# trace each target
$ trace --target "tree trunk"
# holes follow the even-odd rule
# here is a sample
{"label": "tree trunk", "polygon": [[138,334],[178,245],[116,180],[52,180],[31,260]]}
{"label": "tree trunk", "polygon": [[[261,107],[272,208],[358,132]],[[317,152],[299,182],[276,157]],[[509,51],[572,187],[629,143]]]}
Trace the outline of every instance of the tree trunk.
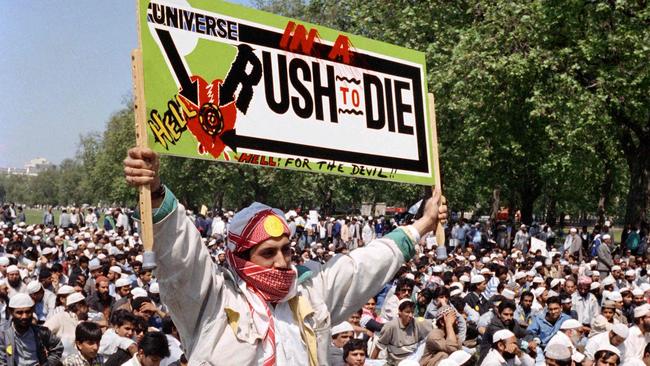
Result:
{"label": "tree trunk", "polygon": [[490,217],[492,221],[496,221],[500,207],[500,198],[501,188],[502,187],[498,186],[494,188],[492,196],[492,206],[491,210]]}
{"label": "tree trunk", "polygon": [[550,197],[550,201],[547,209],[546,222],[546,223],[552,227],[554,227],[556,223],[557,219],[557,201],[556,197],[552,196],[554,197]]}
{"label": "tree trunk", "polygon": [[[599,154],[604,163],[604,174],[599,189],[599,199],[597,208],[598,224],[603,225],[605,221],[605,214],[610,200],[611,192],[613,188],[615,171],[614,173],[614,163],[612,159],[607,156],[602,156],[605,154]],[[603,143],[600,143],[596,151],[606,151]]]}

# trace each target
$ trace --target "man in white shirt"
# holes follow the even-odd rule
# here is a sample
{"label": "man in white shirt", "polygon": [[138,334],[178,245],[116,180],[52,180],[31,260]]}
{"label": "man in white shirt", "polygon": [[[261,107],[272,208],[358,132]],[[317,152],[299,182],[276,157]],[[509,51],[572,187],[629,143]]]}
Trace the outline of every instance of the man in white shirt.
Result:
{"label": "man in white shirt", "polygon": [[634,309],[635,325],[629,330],[629,334],[625,342],[625,353],[622,359],[626,362],[632,359],[643,359],[645,346],[650,342],[650,304],[644,304]]}
{"label": "man in white shirt", "polygon": [[560,327],[560,331],[555,334],[550,340],[547,344],[547,347],[553,344],[560,344],[568,347],[571,352],[571,354],[575,354],[577,352],[576,347],[582,337],[580,330],[582,326],[578,320],[572,319],[564,321]]}
{"label": "man in white shirt", "polygon": [[494,333],[492,347],[481,364],[481,366],[511,366],[515,365],[530,366],[534,365],[535,362],[528,354],[522,353],[517,344],[517,340],[514,333],[507,329],[503,329]]}
{"label": "man in white shirt", "polygon": [[623,324],[619,323],[614,325],[610,331],[601,333],[589,339],[585,348],[585,355],[588,360],[594,361],[594,357],[597,351],[604,345],[608,344],[615,347],[620,351],[621,359],[625,356],[626,348],[624,343],[629,334],[629,329]]}

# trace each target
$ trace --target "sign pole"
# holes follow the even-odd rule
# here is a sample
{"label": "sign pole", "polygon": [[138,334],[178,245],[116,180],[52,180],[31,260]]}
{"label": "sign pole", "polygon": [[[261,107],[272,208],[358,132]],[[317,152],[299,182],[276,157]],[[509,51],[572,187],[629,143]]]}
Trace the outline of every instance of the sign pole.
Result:
{"label": "sign pole", "polygon": [[[137,147],[147,148],[148,144],[147,142],[146,119],[146,108],[144,92],[144,81],[143,72],[142,53],[141,49],[134,49],[131,54],[132,68],[132,79],[134,95],[134,108],[135,120],[136,142]],[[155,257],[152,251],[153,247],[153,222],[152,213],[151,190],[150,185],[144,185],[139,187],[139,206],[141,219],[140,224],[140,232],[144,248],[143,263],[143,268],[150,269],[155,268]]]}
{"label": "sign pole", "polygon": [[[438,186],[442,193],[442,184],[441,180],[439,159],[438,142],[436,120],[434,95],[432,93],[428,93],[429,115],[430,124],[432,131],[432,145],[434,169],[435,185],[430,189],[433,190]],[[436,241],[439,246],[444,246],[445,244],[444,222],[439,222],[436,231]],[[441,203],[446,203],[446,198],[441,195]]]}

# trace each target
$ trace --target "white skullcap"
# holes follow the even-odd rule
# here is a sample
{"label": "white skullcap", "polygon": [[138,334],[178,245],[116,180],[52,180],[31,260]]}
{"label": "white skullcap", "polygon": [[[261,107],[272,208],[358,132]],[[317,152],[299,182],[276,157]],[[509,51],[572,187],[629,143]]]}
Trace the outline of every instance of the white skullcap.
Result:
{"label": "white skullcap", "polygon": [[611,271],[621,271],[621,267],[619,265],[615,265],[611,267]]}
{"label": "white skullcap", "polygon": [[636,288],[632,290],[633,297],[634,296],[642,296],[644,295],[644,291],[643,290],[639,288]]}
{"label": "white skullcap", "polygon": [[470,261],[474,261],[476,260],[476,256],[474,255],[470,255],[469,259]]}
{"label": "white skullcap", "polygon": [[458,288],[453,288],[455,289],[450,292],[450,297],[453,297],[457,295],[462,294],[462,290]]}
{"label": "white skullcap", "polygon": [[487,268],[483,268],[482,270],[481,268],[480,274],[482,275],[487,274],[491,274],[492,272]]}
{"label": "white skullcap", "polygon": [[605,286],[607,286],[615,284],[615,280],[611,275],[606,277],[602,280],[602,285]]}
{"label": "white skullcap", "polygon": [[573,226],[570,230],[571,233],[577,233],[577,229],[574,227]]}
{"label": "white skullcap", "polygon": [[536,269],[544,265],[542,263],[538,261],[539,262],[535,262],[533,266],[534,269]]}
{"label": "white skullcap", "polygon": [[115,283],[115,287],[118,288],[131,285],[131,282],[126,278],[118,278]]}
{"label": "white skullcap", "polygon": [[50,255],[56,252],[56,249],[49,247],[47,247],[43,249],[42,252],[43,255]]}
{"label": "white skullcap", "polygon": [[98,254],[97,258],[100,260],[102,260],[106,259],[106,255],[102,253]]}
{"label": "white skullcap", "polygon": [[476,284],[481,283],[485,281],[485,277],[482,275],[475,275],[473,276],[472,276],[470,281],[472,284]]}
{"label": "white skullcap", "polygon": [[87,247],[89,249],[95,249],[96,247],[96,245],[92,242],[88,244]]}
{"label": "white skullcap", "polygon": [[586,356],[582,353],[575,351],[574,352],[572,356],[572,360],[577,363],[581,363],[585,360]]}
{"label": "white skullcap", "polygon": [[9,301],[9,307],[13,309],[24,308],[30,308],[34,306],[34,302],[29,295],[22,293],[18,293],[11,297]]}
{"label": "white skullcap", "polygon": [[503,329],[494,333],[493,338],[493,343],[496,343],[500,341],[515,337],[514,333],[507,329]]}
{"label": "white skullcap", "polygon": [[122,271],[121,267],[117,266],[111,266],[109,270],[111,272],[117,273],[121,274],[122,272]]}
{"label": "white skullcap", "polygon": [[75,303],[80,302],[85,300],[85,298],[83,294],[79,292],[77,292],[70,294],[66,299],[66,306],[69,306]]}
{"label": "white skullcap", "polygon": [[489,263],[491,259],[488,257],[482,257],[481,262],[485,264]]}
{"label": "white skullcap", "polygon": [[622,295],[617,291],[612,291],[614,292],[610,292],[607,297],[611,300],[616,301],[623,301]]}
{"label": "white skullcap", "polygon": [[630,292],[631,290],[631,288],[627,287],[622,287],[621,289],[620,287],[619,293],[621,293],[621,294],[626,292]]}
{"label": "white skullcap", "polygon": [[602,237],[603,240],[606,240],[611,239],[611,236],[608,234],[604,234]]}
{"label": "white skullcap", "polygon": [[7,273],[18,273],[19,271],[18,267],[15,265],[11,265],[7,267],[6,272]]}
{"label": "white skullcap", "polygon": [[131,289],[132,298],[135,299],[139,297],[146,297],[148,296],[147,291],[142,288],[138,287]]}
{"label": "white skullcap", "polygon": [[462,275],[459,279],[461,282],[470,282],[470,277],[466,275]]}
{"label": "white skullcap", "polygon": [[555,344],[548,345],[544,351],[545,358],[556,360],[568,360],[572,358],[572,353],[568,346],[563,344],[557,343],[553,343]]}
{"label": "white skullcap", "polygon": [[437,266],[433,266],[432,271],[434,273],[439,273],[443,272],[442,266],[436,265]]}
{"label": "white skullcap", "polygon": [[29,295],[34,294],[38,292],[42,289],[42,286],[40,282],[38,281],[32,281],[27,285],[27,290]]}
{"label": "white skullcap", "polygon": [[561,330],[575,329],[583,327],[582,326],[582,325],[578,320],[572,319],[568,319],[563,322],[560,327]]}
{"label": "white skullcap", "polygon": [[333,327],[332,328],[332,336],[345,332],[349,332],[354,330],[352,326],[349,322],[345,321],[341,323],[340,323]]}
{"label": "white skullcap", "polygon": [[535,283],[544,283],[544,281],[542,277],[538,276],[534,277],[532,282]]}
{"label": "white skullcap", "polygon": [[614,324],[611,330],[617,335],[625,339],[628,337],[629,333],[629,328],[625,325],[621,323],[618,323]]}
{"label": "white skullcap", "polygon": [[89,270],[94,271],[92,270],[96,270],[102,268],[102,266],[99,260],[98,259],[94,259],[89,262]]}
{"label": "white skullcap", "polygon": [[9,259],[10,258],[4,257],[0,257],[0,265],[7,266],[8,266],[10,262]]}
{"label": "white skullcap", "polygon": [[57,295],[68,295],[74,293],[75,293],[75,289],[71,286],[67,285],[64,285],[60,287],[57,292]]}
{"label": "white skullcap", "polygon": [[550,287],[553,288],[559,285],[560,284],[560,280],[558,279],[553,279],[551,282]]}
{"label": "white skullcap", "polygon": [[154,294],[158,294],[160,293],[159,288],[159,284],[156,282],[155,282],[150,285],[149,292]]}
{"label": "white skullcap", "polygon": [[555,297],[560,295],[556,292],[552,290],[550,290],[547,295],[547,297]]}
{"label": "white skullcap", "polygon": [[463,350],[459,350],[450,354],[448,358],[450,360],[452,360],[458,364],[461,365],[468,361],[471,357],[471,354]]}
{"label": "white skullcap", "polygon": [[590,290],[594,290],[600,288],[600,286],[601,286],[599,282],[592,282],[590,286]]}
{"label": "white skullcap", "polygon": [[650,290],[650,284],[646,283],[644,283],[640,285],[639,287],[645,294],[645,292]]}
{"label": "white skullcap", "polygon": [[501,295],[505,297],[506,299],[510,300],[514,300],[515,296],[515,292],[509,289],[504,289]]}
{"label": "white skullcap", "polygon": [[601,351],[607,351],[611,352],[615,354],[620,358],[621,354],[620,350],[616,347],[607,342],[608,343],[603,343],[599,344],[599,345],[596,352]]}
{"label": "white skullcap", "polygon": [[538,288],[532,290],[531,292],[534,294],[535,298],[541,296],[546,289],[547,288],[542,287],[538,287]]}
{"label": "white skullcap", "polygon": [[404,277],[411,280],[415,280],[415,276],[411,273],[407,273]]}
{"label": "white skullcap", "polygon": [[515,273],[513,277],[515,281],[526,277],[528,275],[525,272],[519,271]]}
{"label": "white skullcap", "polygon": [[634,316],[635,318],[644,317],[650,312],[650,304],[646,304],[648,303],[641,305],[636,307],[634,310]]}
{"label": "white skullcap", "polygon": [[630,269],[625,272],[625,276],[636,276],[636,272],[632,269]]}

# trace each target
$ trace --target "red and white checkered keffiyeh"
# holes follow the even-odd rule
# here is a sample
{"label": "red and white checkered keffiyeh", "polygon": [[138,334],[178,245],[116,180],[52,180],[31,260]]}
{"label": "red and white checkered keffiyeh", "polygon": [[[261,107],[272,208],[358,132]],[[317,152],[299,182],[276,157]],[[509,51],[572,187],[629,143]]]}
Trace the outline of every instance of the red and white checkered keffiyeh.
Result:
{"label": "red and white checkered keffiyeh", "polygon": [[268,239],[289,235],[289,229],[281,211],[273,209],[268,206],[259,203],[255,203],[236,214],[231,223],[228,235],[228,244],[226,252],[226,257],[230,266],[246,284],[246,288],[262,301],[258,301],[247,296],[250,308],[259,330],[266,330],[264,337],[264,366],[276,365],[275,337],[275,326],[273,316],[267,302],[276,303],[287,299],[289,294],[296,285],[296,271],[290,268],[282,269],[261,266],[239,257],[238,254],[243,252]]}

